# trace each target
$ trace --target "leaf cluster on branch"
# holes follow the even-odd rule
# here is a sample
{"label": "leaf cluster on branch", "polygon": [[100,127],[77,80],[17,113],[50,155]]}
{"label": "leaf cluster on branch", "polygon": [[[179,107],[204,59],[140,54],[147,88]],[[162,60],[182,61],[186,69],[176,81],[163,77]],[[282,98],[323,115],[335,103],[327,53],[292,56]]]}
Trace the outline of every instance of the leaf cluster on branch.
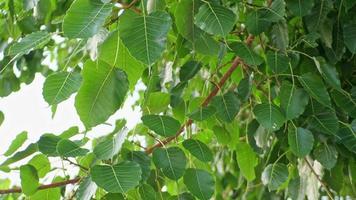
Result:
{"label": "leaf cluster on branch", "polygon": [[[26,1],[0,0],[0,96],[5,97],[21,89],[21,83],[30,84],[38,72],[45,77],[42,94],[55,116],[58,105],[74,96],[76,111],[82,123],[72,127],[59,134],[44,133],[37,142],[24,146],[29,134],[25,131],[18,134],[4,154],[5,159],[0,165],[0,170],[6,173],[18,172],[21,184],[13,187],[10,179],[0,179],[0,199],[78,199],[82,200],[139,199],[287,199],[352,198],[356,197],[356,17],[356,1],[352,0],[177,0],[122,0],[44,0]],[[140,109],[142,116],[133,129],[128,129],[124,119],[117,119],[113,131],[104,136],[90,138],[86,135],[95,127],[108,123],[108,119],[122,107],[128,96],[136,93],[140,98],[130,106]],[[53,164],[53,159],[58,159],[71,168],[59,169]],[[0,111],[0,126],[7,115]],[[65,172],[62,176],[54,172]]]}

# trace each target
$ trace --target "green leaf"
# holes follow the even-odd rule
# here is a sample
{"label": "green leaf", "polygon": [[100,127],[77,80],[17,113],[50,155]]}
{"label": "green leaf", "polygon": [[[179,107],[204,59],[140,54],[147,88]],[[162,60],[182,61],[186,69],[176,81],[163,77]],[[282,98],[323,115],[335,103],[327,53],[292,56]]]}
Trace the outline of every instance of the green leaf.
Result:
{"label": "green leaf", "polygon": [[259,65],[263,63],[263,59],[256,53],[245,44],[241,42],[237,42],[233,44],[232,47],[236,55],[240,57],[247,65]]}
{"label": "green leaf", "polygon": [[119,32],[114,30],[107,38],[100,47],[99,54],[99,59],[103,60],[112,66],[114,66],[126,72],[129,81],[130,89],[133,90],[137,82],[141,77],[144,70],[144,64],[138,61],[130,54],[128,50],[124,45],[120,38]]}
{"label": "green leaf", "polygon": [[322,166],[329,170],[333,168],[336,164],[338,155],[338,153],[336,149],[333,145],[329,144],[322,144],[316,148],[313,152],[315,159],[322,164]]}
{"label": "green leaf", "polygon": [[64,131],[59,135],[59,137],[64,139],[68,139],[78,134],[79,134],[79,128],[76,126],[72,126],[74,127],[71,127]]}
{"label": "green leaf", "polygon": [[176,147],[171,147],[167,148],[158,148],[153,151],[153,161],[157,168],[161,169],[164,175],[170,179],[174,180],[178,180],[181,176],[182,177],[185,171],[186,163],[186,158],[184,153],[180,148]]}
{"label": "green leaf", "polygon": [[4,121],[5,117],[3,112],[1,110],[0,113],[0,127]]}
{"label": "green leaf", "polygon": [[104,189],[108,192],[117,193],[125,193],[129,190],[137,186],[141,178],[141,169],[138,163],[129,161],[125,161],[115,165],[96,165],[92,168],[90,173],[93,181],[100,187]]}
{"label": "green leaf", "polygon": [[287,21],[280,21],[273,25],[271,32],[272,45],[281,51],[285,52],[289,44],[288,26],[286,22]]}
{"label": "green leaf", "polygon": [[125,99],[128,88],[128,83],[126,74],[121,70],[102,61],[92,62],[94,61],[87,60],[82,73],[83,77],[83,82],[79,90],[75,100],[75,106],[82,122],[83,122],[86,128],[88,129],[106,121],[109,117],[119,109]]}
{"label": "green leaf", "polygon": [[290,61],[289,57],[286,55],[282,53],[278,53],[277,51],[268,51],[266,55],[267,60],[267,64],[272,71],[273,73],[278,74],[285,72],[288,68],[289,70]]}
{"label": "green leaf", "polygon": [[21,160],[28,157],[29,156],[38,151],[38,147],[37,143],[32,143],[23,150],[15,153],[13,156],[5,160],[0,166],[6,166],[12,164]]}
{"label": "green leaf", "polygon": [[356,25],[355,23],[353,24],[345,24],[343,28],[344,43],[351,53],[355,54],[356,52]]}
{"label": "green leaf", "polygon": [[150,169],[151,163],[151,159],[145,152],[137,151],[129,151],[125,156],[125,157],[127,160],[135,162],[139,164],[141,168],[142,172],[142,181],[146,181],[149,176],[151,171]]}
{"label": "green leaf", "polygon": [[311,73],[306,73],[308,74],[303,74],[302,76],[298,77],[299,82],[301,83],[304,88],[309,94],[309,95],[315,99],[320,103],[327,107],[331,107],[331,104],[330,97],[323,82],[322,81],[319,76],[315,75]]}
{"label": "green leaf", "polygon": [[198,140],[192,139],[186,139],[188,140],[184,140],[183,143],[184,148],[188,150],[193,156],[204,162],[207,162],[212,161],[213,157],[213,155],[211,151],[207,145],[202,142]]}
{"label": "green leaf", "polygon": [[44,190],[40,190],[35,193],[35,194],[30,197],[31,200],[60,200],[61,198],[61,188],[57,187],[55,188],[51,188]]}
{"label": "green leaf", "polygon": [[149,93],[143,109],[144,111],[144,113],[157,114],[162,112],[166,110],[170,102],[170,96],[168,93],[158,92],[151,92],[153,93]]}
{"label": "green leaf", "polygon": [[39,178],[37,174],[36,168],[30,165],[24,165],[20,167],[20,174],[22,191],[24,194],[28,196],[34,194],[37,190],[39,186]]}
{"label": "green leaf", "polygon": [[22,132],[16,136],[17,137],[13,140],[8,149],[4,154],[4,155],[8,157],[9,156],[13,154],[15,152],[23,145],[26,140],[27,140],[28,136],[27,137],[28,133],[25,131]]}
{"label": "green leaf", "polygon": [[237,87],[237,95],[241,102],[245,102],[250,98],[252,90],[253,79],[254,75],[252,74],[247,77],[243,78],[239,83]]}
{"label": "green leaf", "polygon": [[317,131],[325,134],[332,135],[336,135],[337,132],[339,128],[338,119],[336,115],[335,111],[332,110],[328,108],[323,107],[322,105],[315,102],[311,102],[310,108],[311,114],[310,112],[311,120],[310,119],[309,122],[312,128]]}
{"label": "green leaf", "polygon": [[90,176],[88,176],[83,179],[80,184],[77,191],[76,196],[78,200],[91,200],[93,195],[94,195],[97,189],[97,185],[92,181]]}
{"label": "green leaf", "polygon": [[152,130],[156,133],[162,136],[167,137],[175,135],[179,130],[181,126],[179,122],[175,119],[169,116],[155,115],[146,115],[141,118],[141,119],[144,125],[148,127],[148,128]]}
{"label": "green leaf", "polygon": [[261,178],[264,185],[268,185],[268,187],[269,191],[273,191],[278,189],[281,185],[287,181],[288,177],[288,168],[285,164],[279,163],[275,163],[273,164],[269,164],[264,170]]}
{"label": "green leaf", "polygon": [[88,149],[81,148],[79,145],[72,141],[67,139],[63,139],[59,141],[57,145],[57,151],[60,156],[65,157],[73,157],[82,156],[86,155],[89,151]]}
{"label": "green leaf", "polygon": [[314,61],[319,71],[327,83],[331,86],[338,90],[341,90],[341,84],[338,76],[338,72],[337,72],[335,67],[326,62],[324,58],[320,57],[316,58],[318,59],[314,59]]}
{"label": "green leaf", "polygon": [[198,72],[201,69],[202,65],[200,62],[193,61],[189,61],[183,65],[180,69],[179,74],[180,81],[185,82],[183,81],[187,81],[193,78]]}
{"label": "green leaf", "polygon": [[172,22],[169,14],[163,11],[157,11],[153,12],[148,15],[143,15],[143,16],[135,14],[134,11],[126,10],[122,16],[120,16],[119,25],[120,36],[122,41],[131,53],[136,59],[148,65],[155,63],[161,56],[163,52],[166,47],[166,38]]}
{"label": "green leaf", "polygon": [[234,92],[229,92],[223,95],[214,97],[212,101],[212,105],[215,107],[216,111],[216,116],[221,120],[229,123],[233,121],[238,113],[240,108],[240,102],[237,96]]}
{"label": "green leaf", "polygon": [[349,124],[341,123],[339,131],[337,133],[337,138],[339,141],[339,142],[343,144],[347,149],[356,154],[356,120],[353,120],[351,124]]}
{"label": "green leaf", "polygon": [[280,98],[281,102],[280,104],[281,108],[284,112],[287,120],[292,120],[290,119],[298,118],[304,111],[309,101],[309,95],[302,89],[297,87],[293,84],[290,83],[286,81],[284,81],[280,90]]}
{"label": "green leaf", "polygon": [[270,7],[265,7],[264,10],[263,17],[270,21],[271,22],[277,22],[284,19],[285,11],[285,6],[286,4],[284,0],[274,0],[271,5]]}
{"label": "green leaf", "polygon": [[7,50],[6,55],[12,56],[13,55],[21,55],[26,54],[31,51],[37,49],[42,48],[45,44],[49,42],[52,35],[49,33],[45,31],[37,31],[39,32],[34,32],[28,35],[27,35],[19,41],[10,46]]}
{"label": "green leaf", "polygon": [[57,146],[58,142],[62,139],[60,137],[52,134],[46,134],[42,135],[37,143],[38,143],[38,147],[40,152],[46,155],[51,156],[55,156],[58,154],[57,151]]}
{"label": "green leaf", "polygon": [[252,181],[256,178],[255,171],[255,166],[257,166],[258,162],[256,155],[252,149],[247,143],[241,143],[238,143],[235,148],[236,152],[236,157],[239,168],[240,169],[242,174],[246,179],[248,181]]}
{"label": "green leaf", "polygon": [[69,98],[71,94],[76,93],[79,88],[82,80],[80,74],[77,72],[60,72],[49,75],[46,79],[43,86],[43,96],[46,101],[49,105],[55,105]]}
{"label": "green leaf", "polygon": [[271,23],[270,21],[263,16],[263,14],[262,10],[258,10],[256,11],[254,10],[247,14],[245,24],[246,22],[246,27],[249,33],[254,35],[258,35],[268,29]]}
{"label": "green leaf", "polygon": [[112,8],[112,4],[108,4],[104,3],[100,0],[77,0],[72,3],[69,9],[68,9],[63,21],[63,28],[64,36],[71,38],[87,38],[91,37],[97,33],[100,29],[111,12]]}
{"label": "green leaf", "polygon": [[217,42],[211,37],[199,28],[194,24],[194,17],[198,11],[199,7],[201,4],[201,0],[182,0],[177,4],[176,9],[174,14],[175,18],[175,24],[179,33],[186,39],[191,43],[192,48],[193,52],[198,52],[203,54],[212,55],[217,55],[219,51],[219,43]]}
{"label": "green leaf", "polygon": [[309,32],[317,32],[324,23],[327,18],[328,13],[333,9],[333,5],[331,1],[329,0],[321,0],[323,1],[318,1],[314,4],[316,4],[311,11],[311,13],[310,14],[306,16],[306,18],[311,19],[316,19],[314,20],[306,20],[305,22]]}
{"label": "green leaf", "polygon": [[37,171],[38,177],[41,178],[45,177],[45,176],[51,169],[51,165],[49,160],[47,156],[43,154],[39,154],[35,156],[27,163],[30,165],[34,167]]}
{"label": "green leaf", "polygon": [[350,115],[351,117],[356,118],[356,97],[353,96],[349,93],[343,90],[332,90],[331,93],[332,97],[338,107],[339,106],[344,111]]}
{"label": "green leaf", "polygon": [[110,137],[106,137],[105,140],[96,145],[93,151],[97,159],[106,160],[113,158],[116,154],[118,154],[121,149],[122,145],[126,139],[127,133],[129,132],[125,129],[121,131],[114,136]]}
{"label": "green leaf", "polygon": [[156,200],[157,198],[155,190],[151,186],[147,184],[143,184],[140,188],[139,186],[139,192],[141,199],[148,200]]}
{"label": "green leaf", "polygon": [[119,193],[108,193],[104,195],[100,200],[126,200],[125,196],[123,194]]}
{"label": "green leaf", "polygon": [[213,196],[215,189],[215,181],[212,175],[204,170],[198,169],[188,168],[190,169],[187,169],[184,175],[184,183],[189,191],[196,197],[199,199],[204,200],[209,200]]}
{"label": "green leaf", "polygon": [[254,107],[253,112],[258,122],[264,127],[269,130],[274,131],[275,131],[281,128],[286,120],[285,117],[282,113],[279,108],[271,103],[261,103],[263,104],[259,104]]}
{"label": "green leaf", "polygon": [[290,125],[288,128],[288,143],[292,152],[299,157],[304,157],[310,153],[313,148],[314,140],[313,134],[307,129],[306,129],[299,127],[295,127]]}
{"label": "green leaf", "polygon": [[201,106],[198,108],[190,114],[189,113],[189,118],[190,118],[196,121],[203,121],[209,118],[214,115],[216,111],[215,107],[212,106],[204,107]]}
{"label": "green leaf", "polygon": [[201,29],[211,34],[216,35],[220,35],[225,37],[232,29],[235,23],[236,15],[229,9],[225,7],[207,2],[203,2],[206,3],[200,7],[198,12],[195,16],[195,24]]}
{"label": "green leaf", "polygon": [[288,0],[287,2],[286,0],[287,6],[287,7],[292,13],[293,14],[302,17],[310,13],[310,12],[314,5],[314,0],[303,1],[299,0]]}
{"label": "green leaf", "polygon": [[218,126],[214,126],[213,129],[214,135],[216,136],[218,143],[225,145],[230,144],[231,142],[231,138],[230,134],[224,127]]}

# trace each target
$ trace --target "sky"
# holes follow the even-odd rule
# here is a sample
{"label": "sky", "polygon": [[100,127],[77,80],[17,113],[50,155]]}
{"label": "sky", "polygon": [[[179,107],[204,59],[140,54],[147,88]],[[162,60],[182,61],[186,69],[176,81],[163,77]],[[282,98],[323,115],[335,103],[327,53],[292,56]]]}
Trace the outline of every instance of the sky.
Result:
{"label": "sky", "polygon": [[[0,127],[0,163],[6,158],[2,155],[7,149],[16,135],[24,131],[28,131],[28,140],[22,147],[22,149],[32,142],[36,142],[43,133],[50,133],[59,134],[65,130],[73,126],[78,126],[81,132],[85,129],[77,114],[74,105],[74,94],[67,100],[59,104],[57,110],[55,117],[52,120],[52,114],[51,109],[42,97],[42,88],[45,78],[40,74],[36,74],[34,81],[28,85],[22,84],[21,89],[17,92],[13,93],[6,97],[0,99],[0,110],[5,114],[5,119],[3,123]],[[117,119],[125,118],[127,121],[127,126],[130,130],[140,121],[141,113],[139,108],[132,109],[131,105],[138,99],[138,92],[134,92],[132,96],[128,96],[122,108],[109,118],[108,123],[114,124]],[[114,126],[104,125],[99,125],[89,132],[88,131],[88,136],[92,138],[107,134],[113,130]],[[19,175],[17,171],[10,173],[0,173],[0,178],[5,178],[9,177],[16,182],[18,182]],[[142,89],[143,85],[139,83],[136,89]],[[19,164],[15,164],[15,166],[21,165],[21,161]]]}

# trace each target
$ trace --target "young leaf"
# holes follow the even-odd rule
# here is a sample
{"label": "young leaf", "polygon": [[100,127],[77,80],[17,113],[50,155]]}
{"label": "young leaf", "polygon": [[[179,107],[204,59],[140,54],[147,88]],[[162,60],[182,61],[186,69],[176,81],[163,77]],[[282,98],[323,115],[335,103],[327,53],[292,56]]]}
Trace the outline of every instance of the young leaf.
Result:
{"label": "young leaf", "polygon": [[229,123],[233,121],[238,113],[238,112],[240,108],[240,102],[237,96],[234,92],[229,92],[223,95],[214,97],[212,104],[215,107],[216,111],[216,116],[221,120]]}
{"label": "young leaf", "polygon": [[302,128],[298,127],[298,128],[291,125],[288,128],[288,143],[292,152],[299,157],[304,157],[310,153],[313,148],[314,138],[312,133],[307,129]]}
{"label": "young leaf", "polygon": [[286,165],[281,163],[275,163],[273,164],[269,164],[264,170],[261,178],[264,185],[268,185],[269,192],[270,191],[277,190],[283,183],[287,181],[288,177],[288,169]]}
{"label": "young leaf", "polygon": [[96,165],[92,168],[90,173],[93,181],[100,187],[108,192],[115,193],[125,193],[129,190],[137,186],[141,178],[141,174],[142,174],[140,166],[137,163],[129,161],[125,161],[115,165]]}
{"label": "young leaf", "polygon": [[88,129],[106,121],[122,104],[126,96],[128,89],[128,82],[126,74],[121,70],[102,61],[92,62],[94,61],[87,60],[82,73],[83,77],[83,82],[79,90],[75,100],[75,106],[82,122],[83,122],[86,128]]}
{"label": "young leaf", "polygon": [[235,148],[236,152],[236,157],[239,168],[240,169],[242,174],[246,179],[248,181],[253,181],[255,178],[256,177],[255,172],[255,167],[258,163],[258,161],[256,155],[253,151],[251,147],[246,143],[241,143],[238,143]]}
{"label": "young leaf", "polygon": [[45,44],[49,42],[52,35],[50,33],[43,31],[37,31],[39,32],[34,32],[28,35],[21,39],[21,41],[17,42],[10,46],[6,53],[11,56],[14,55],[21,55],[26,54],[31,51],[37,49],[42,48]]}
{"label": "young leaf", "polygon": [[207,145],[202,142],[198,140],[192,139],[188,139],[183,142],[183,144],[184,148],[188,150],[191,154],[200,160],[204,162],[207,162],[212,161],[213,157],[213,155],[211,151]]}
{"label": "young leaf", "polygon": [[189,61],[183,65],[180,69],[179,75],[180,81],[185,82],[183,81],[187,81],[194,77],[198,72],[201,69],[202,65],[200,62],[193,61]]}
{"label": "young leaf", "polygon": [[77,144],[74,142],[67,139],[63,139],[57,143],[57,151],[60,156],[65,157],[73,157],[82,156],[86,155],[89,151],[89,150],[82,148]]}
{"label": "young leaf", "polygon": [[4,161],[4,162],[0,164],[0,166],[6,166],[14,163],[26,158],[34,153],[38,151],[38,147],[37,143],[31,143],[31,144],[24,149],[24,150],[17,152],[12,156]]}
{"label": "young leaf", "polygon": [[27,137],[28,133],[25,131],[22,132],[16,136],[17,137],[13,140],[8,149],[4,154],[4,155],[8,157],[9,156],[11,155],[19,149],[24,143],[27,139],[28,135]]}
{"label": "young leaf", "polygon": [[247,65],[259,65],[263,63],[263,59],[249,47],[245,44],[241,42],[237,42],[233,44],[232,47],[236,55],[240,57]]}
{"label": "young leaf", "polygon": [[182,177],[185,171],[186,163],[186,158],[184,153],[180,148],[176,147],[170,147],[168,148],[158,148],[153,151],[153,161],[157,168],[161,169],[165,176],[173,180],[177,180],[181,177]]}
{"label": "young leaf", "polygon": [[315,159],[322,164],[322,166],[329,170],[333,168],[336,164],[338,155],[338,153],[336,149],[333,145],[329,144],[322,144],[316,148],[313,152]]}
{"label": "young leaf", "polygon": [[319,77],[313,74],[309,73],[305,74],[301,75],[303,76],[298,77],[299,82],[301,83],[304,88],[309,94],[309,95],[315,99],[320,103],[327,107],[331,107],[330,97],[323,82],[322,81]]}
{"label": "young leaf", "polygon": [[80,184],[77,191],[76,196],[78,200],[91,200],[93,195],[94,195],[97,189],[97,185],[93,182],[90,176],[88,176],[83,179]]}
{"label": "young leaf", "polygon": [[269,130],[274,131],[278,130],[283,125],[285,121],[285,117],[282,113],[279,108],[271,103],[261,103],[263,104],[259,104],[254,107],[253,112],[256,117],[257,121],[264,127]]}
{"label": "young leaf", "polygon": [[77,72],[60,72],[49,75],[46,79],[43,86],[43,96],[46,101],[49,105],[55,105],[69,98],[71,94],[76,93],[79,88],[82,80],[80,74]]}
{"label": "young leaf", "polygon": [[28,196],[33,194],[37,191],[39,184],[39,178],[36,171],[35,167],[34,167],[30,165],[24,165],[20,167],[20,174],[22,191],[24,194]]}
{"label": "young leaf", "polygon": [[309,101],[309,97],[307,93],[302,89],[297,87],[293,84],[288,83],[290,82],[284,81],[280,90],[281,107],[285,114],[287,120],[290,120],[299,117],[304,111]]}
{"label": "young leaf", "polygon": [[157,114],[162,112],[166,110],[170,102],[170,96],[168,93],[158,92],[151,92],[153,93],[149,93],[146,102],[145,100],[145,105],[143,105],[144,114],[148,113],[153,114]]}
{"label": "young leaf", "polygon": [[203,170],[200,169],[196,169],[191,168],[187,169],[184,175],[184,183],[189,191],[195,196],[199,199],[204,200],[208,200],[213,196],[215,189],[215,181],[211,174]]}
{"label": "young leaf", "polygon": [[69,38],[87,38],[91,37],[97,33],[111,12],[112,8],[112,4],[108,3],[104,3],[100,0],[75,0],[72,4],[68,10],[64,18],[63,23],[63,31],[65,36]]}
{"label": "young leaf", "polygon": [[118,153],[121,149],[122,145],[126,139],[127,133],[129,132],[125,129],[121,131],[114,136],[110,137],[109,136],[105,138],[106,139],[95,146],[93,151],[97,159],[106,160],[110,159]]}
{"label": "young leaf", "polygon": [[162,136],[167,137],[172,136],[176,134],[180,128],[180,122],[175,119],[169,116],[153,115],[146,115],[141,118],[141,119],[144,125],[148,127],[148,128],[152,130],[156,133]]}
{"label": "young leaf", "polygon": [[47,156],[43,154],[39,154],[35,156],[27,163],[30,165],[34,167],[37,171],[38,177],[41,178],[45,177],[45,176],[51,169],[51,165],[49,160]]}
{"label": "young leaf", "polygon": [[205,4],[201,6],[200,7],[198,12],[195,16],[195,23],[198,27],[207,32],[211,34],[216,35],[226,36],[232,29],[235,23],[236,16],[231,10],[219,5],[207,2],[205,2]]}
{"label": "young leaf", "polygon": [[152,64],[158,60],[163,52],[165,48],[167,34],[170,28],[172,22],[169,14],[163,11],[157,11],[153,12],[148,15],[143,15],[143,16],[135,14],[132,10],[126,10],[122,16],[120,16],[119,25],[120,36],[122,41],[131,53],[132,56],[144,63],[148,65]]}

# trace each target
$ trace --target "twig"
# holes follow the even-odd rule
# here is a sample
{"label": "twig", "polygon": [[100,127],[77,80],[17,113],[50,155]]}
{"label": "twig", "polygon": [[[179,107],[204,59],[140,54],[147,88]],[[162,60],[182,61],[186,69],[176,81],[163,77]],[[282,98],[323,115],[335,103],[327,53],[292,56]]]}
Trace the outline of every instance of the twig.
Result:
{"label": "twig", "polygon": [[67,158],[64,158],[62,159],[68,162],[73,165],[74,165],[80,168],[85,171],[89,171],[89,169],[88,168],[81,165],[72,161]]}

